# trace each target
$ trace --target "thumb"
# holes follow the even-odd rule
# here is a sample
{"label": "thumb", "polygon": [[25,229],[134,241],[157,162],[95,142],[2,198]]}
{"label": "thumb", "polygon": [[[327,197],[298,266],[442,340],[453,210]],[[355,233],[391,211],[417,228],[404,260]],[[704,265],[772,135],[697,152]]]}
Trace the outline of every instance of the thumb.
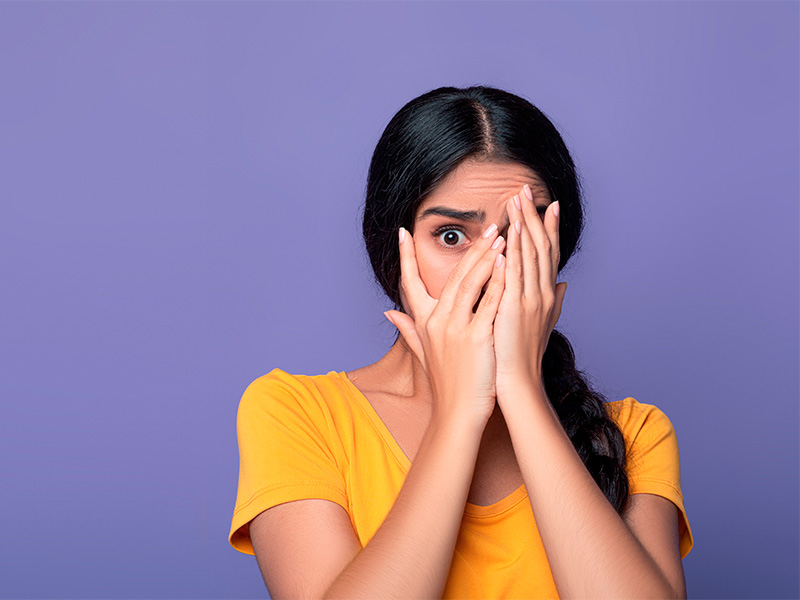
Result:
{"label": "thumb", "polygon": [[420,361],[424,368],[427,368],[422,345],[416,330],[415,321],[408,315],[396,310],[390,310],[383,313],[387,319],[397,328],[404,339]]}

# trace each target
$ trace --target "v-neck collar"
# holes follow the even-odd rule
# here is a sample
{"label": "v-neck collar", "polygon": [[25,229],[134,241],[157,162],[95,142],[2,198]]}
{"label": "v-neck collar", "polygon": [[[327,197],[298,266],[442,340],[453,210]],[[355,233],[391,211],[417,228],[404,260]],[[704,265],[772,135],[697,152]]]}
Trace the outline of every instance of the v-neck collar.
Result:
{"label": "v-neck collar", "polygon": [[[385,445],[398,461],[407,476],[411,466],[411,462],[365,395],[361,391],[347,376],[345,371],[340,372],[332,371],[328,375],[334,374],[346,381],[348,390],[352,398],[357,402],[378,432],[383,440]],[[493,504],[485,506],[477,505],[466,501],[465,514],[479,518],[495,517],[511,509],[528,496],[526,488],[523,484],[506,497]]]}

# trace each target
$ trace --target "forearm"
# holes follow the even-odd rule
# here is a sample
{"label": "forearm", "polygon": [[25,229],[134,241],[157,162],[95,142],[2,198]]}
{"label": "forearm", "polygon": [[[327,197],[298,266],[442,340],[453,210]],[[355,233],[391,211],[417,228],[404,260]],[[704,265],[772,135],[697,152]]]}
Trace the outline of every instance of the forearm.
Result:
{"label": "forearm", "polygon": [[539,531],[560,597],[565,598],[667,598],[675,593],[655,562],[636,538],[593,479],[569,439],[542,388],[532,385],[518,388],[519,394],[514,403],[513,415],[505,415],[514,448]]}
{"label": "forearm", "polygon": [[373,537],[330,587],[324,598],[370,599],[381,598],[441,598],[450,568],[476,461],[483,429],[479,424],[455,420],[432,419],[426,431],[411,468],[390,512]]}

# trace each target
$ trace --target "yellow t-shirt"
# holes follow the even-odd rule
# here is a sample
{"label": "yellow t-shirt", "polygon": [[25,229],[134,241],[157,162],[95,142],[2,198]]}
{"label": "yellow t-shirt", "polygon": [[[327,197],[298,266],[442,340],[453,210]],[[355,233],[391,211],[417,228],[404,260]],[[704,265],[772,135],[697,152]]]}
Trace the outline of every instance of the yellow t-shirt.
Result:
{"label": "yellow t-shirt", "polygon": [[[320,376],[293,375],[276,368],[252,382],[245,391],[238,407],[237,430],[240,455],[239,484],[229,537],[232,546],[243,553],[254,554],[249,534],[249,521],[265,510],[278,504],[301,499],[327,499],[343,506],[363,548],[383,523],[412,465],[366,398],[343,372],[332,371]],[[466,505],[443,598],[559,598],[524,485],[491,506]],[[694,543],[681,494],[678,443],[672,424],[662,410],[629,397],[606,405],[627,440],[630,493],[652,493],[669,499],[680,509],[680,552],[683,559]]]}

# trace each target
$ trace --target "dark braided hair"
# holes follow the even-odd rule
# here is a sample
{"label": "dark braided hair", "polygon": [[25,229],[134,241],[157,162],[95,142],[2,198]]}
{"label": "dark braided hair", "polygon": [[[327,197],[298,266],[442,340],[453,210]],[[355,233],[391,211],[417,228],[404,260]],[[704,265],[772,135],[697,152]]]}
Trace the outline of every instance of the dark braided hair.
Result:
{"label": "dark braided hair", "polygon": [[[583,228],[583,213],[581,188],[573,161],[561,136],[549,119],[527,100],[503,90],[482,86],[465,88],[443,87],[428,92],[410,101],[391,119],[376,146],[369,169],[363,220],[363,236],[376,280],[399,311],[403,311],[400,295],[400,256],[396,240],[398,227],[402,226],[413,234],[415,213],[419,205],[447,175],[466,159],[522,164],[533,170],[546,184],[552,201],[559,201],[560,272],[577,249]],[[543,357],[542,372],[546,391],[570,440],[596,482],[617,512],[621,513],[629,494],[624,436],[607,411],[603,396],[590,388],[582,372],[576,368],[574,351],[567,338],[554,328]]]}

